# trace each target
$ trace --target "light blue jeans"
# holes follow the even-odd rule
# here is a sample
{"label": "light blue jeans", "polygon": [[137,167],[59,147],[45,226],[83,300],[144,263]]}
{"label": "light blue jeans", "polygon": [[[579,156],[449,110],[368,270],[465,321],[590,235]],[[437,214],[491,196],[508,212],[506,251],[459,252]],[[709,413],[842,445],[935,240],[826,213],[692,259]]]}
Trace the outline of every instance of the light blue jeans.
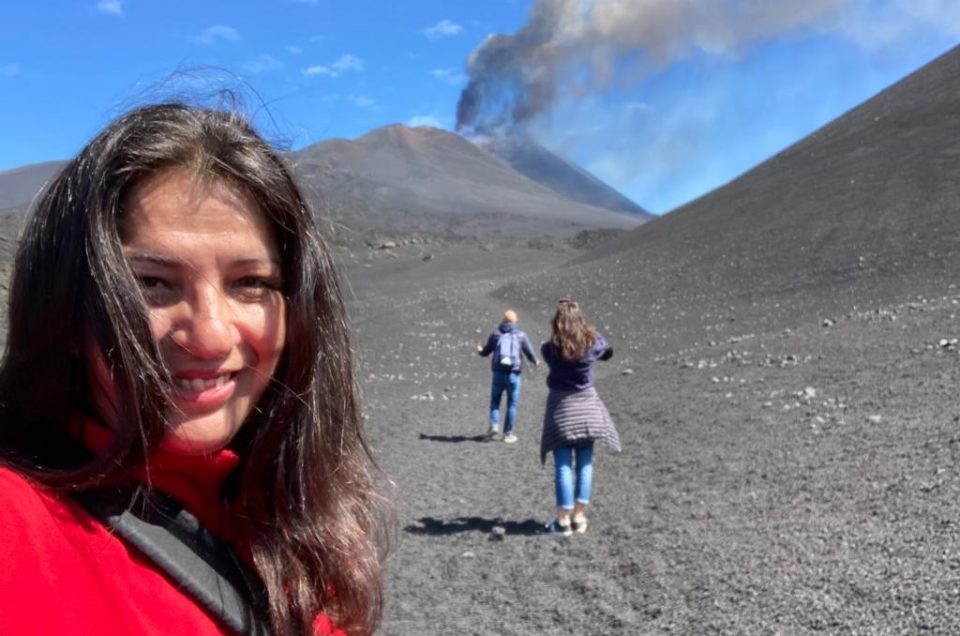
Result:
{"label": "light blue jeans", "polygon": [[[556,506],[560,508],[572,510],[574,506],[574,501],[584,504],[589,504],[592,485],[592,464],[593,444],[581,448],[567,447],[554,449]],[[576,460],[576,477],[574,486],[574,456]]]}
{"label": "light blue jeans", "polygon": [[500,420],[500,406],[502,394],[506,392],[507,396],[506,415],[504,425],[504,435],[512,434],[516,422],[518,405],[522,383],[522,377],[520,372],[502,371],[497,370],[493,372],[490,408],[490,431],[498,431]]}

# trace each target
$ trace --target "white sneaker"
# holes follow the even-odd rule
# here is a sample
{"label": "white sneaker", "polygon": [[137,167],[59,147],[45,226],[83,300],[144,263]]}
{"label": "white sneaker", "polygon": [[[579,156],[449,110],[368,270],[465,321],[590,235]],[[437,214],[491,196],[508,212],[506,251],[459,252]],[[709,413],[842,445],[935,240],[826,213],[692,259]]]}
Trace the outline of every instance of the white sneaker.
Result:
{"label": "white sneaker", "polygon": [[514,443],[518,441],[518,438],[513,434],[511,433],[504,436],[503,441],[504,443],[508,443],[509,444]]}
{"label": "white sneaker", "polygon": [[586,516],[575,516],[571,518],[572,527],[573,531],[579,534],[583,534],[587,532],[588,522]]}

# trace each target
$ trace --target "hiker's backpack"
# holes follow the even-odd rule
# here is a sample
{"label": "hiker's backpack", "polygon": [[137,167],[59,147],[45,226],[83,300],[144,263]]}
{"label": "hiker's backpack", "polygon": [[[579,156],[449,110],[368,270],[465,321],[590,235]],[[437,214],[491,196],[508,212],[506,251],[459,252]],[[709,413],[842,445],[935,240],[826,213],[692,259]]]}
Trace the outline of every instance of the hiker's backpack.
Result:
{"label": "hiker's backpack", "polygon": [[519,367],[521,363],[520,356],[520,336],[514,331],[501,333],[498,340],[495,354],[500,368],[506,370],[514,369]]}

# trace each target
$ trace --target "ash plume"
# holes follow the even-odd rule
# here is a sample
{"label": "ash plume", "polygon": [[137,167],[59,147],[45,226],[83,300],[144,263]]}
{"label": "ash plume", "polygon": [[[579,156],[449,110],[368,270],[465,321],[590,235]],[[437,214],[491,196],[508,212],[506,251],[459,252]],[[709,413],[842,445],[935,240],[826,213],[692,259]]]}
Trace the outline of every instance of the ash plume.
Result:
{"label": "ash plume", "polygon": [[560,99],[581,97],[602,92],[618,85],[628,85],[673,62],[699,52],[711,55],[736,55],[739,48],[749,43],[813,24],[839,9],[850,0],[680,0],[536,0],[526,24],[513,35],[492,34],[469,56],[466,65],[470,81],[462,92],[457,108],[457,130],[488,134],[503,133],[549,111]]}

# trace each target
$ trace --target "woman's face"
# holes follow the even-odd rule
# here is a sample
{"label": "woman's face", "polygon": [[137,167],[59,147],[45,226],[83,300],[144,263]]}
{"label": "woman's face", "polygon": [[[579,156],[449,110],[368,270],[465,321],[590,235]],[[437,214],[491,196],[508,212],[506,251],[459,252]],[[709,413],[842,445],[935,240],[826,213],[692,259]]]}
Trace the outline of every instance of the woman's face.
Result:
{"label": "woman's face", "polygon": [[171,393],[175,406],[166,414],[169,430],[160,447],[181,454],[214,453],[228,444],[250,414],[272,378],[285,343],[285,312],[279,256],[265,216],[248,197],[228,186],[199,180],[186,171],[176,169],[161,173],[136,187],[124,202],[126,214],[120,231],[124,255],[141,286],[148,305],[151,328],[163,361],[172,379]]}

